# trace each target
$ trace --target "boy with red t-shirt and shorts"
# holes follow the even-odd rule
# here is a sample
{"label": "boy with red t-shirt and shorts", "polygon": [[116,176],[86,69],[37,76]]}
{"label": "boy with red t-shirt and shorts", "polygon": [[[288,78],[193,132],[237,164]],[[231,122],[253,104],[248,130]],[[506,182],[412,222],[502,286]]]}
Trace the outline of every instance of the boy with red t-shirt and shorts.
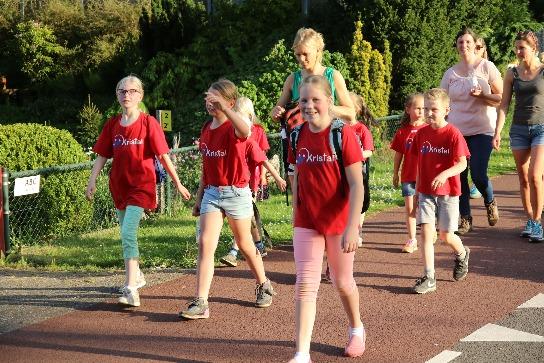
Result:
{"label": "boy with red t-shirt and shorts", "polygon": [[445,120],[449,110],[449,97],[443,89],[434,88],[424,93],[424,104],[425,120],[430,127],[422,128],[415,136],[411,150],[418,157],[418,171],[416,183],[416,190],[418,194],[417,224],[421,226],[423,242],[422,255],[424,262],[424,276],[416,280],[414,291],[419,294],[431,292],[436,290],[436,283],[434,267],[434,250],[433,241],[436,219],[438,218],[439,237],[452,248],[456,254],[453,278],[458,281],[464,279],[468,272],[469,250],[455,233],[459,216],[459,195],[461,195],[460,174],[467,166],[467,159],[470,155],[467,145],[460,131]]}

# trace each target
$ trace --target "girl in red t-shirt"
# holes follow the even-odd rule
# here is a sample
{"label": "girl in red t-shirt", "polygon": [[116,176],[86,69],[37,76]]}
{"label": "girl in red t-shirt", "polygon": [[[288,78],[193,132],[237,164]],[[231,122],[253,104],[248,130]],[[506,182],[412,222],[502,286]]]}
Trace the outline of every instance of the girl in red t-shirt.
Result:
{"label": "girl in red t-shirt", "polygon": [[[265,244],[261,235],[260,229],[264,230],[258,209],[256,204],[258,192],[265,186],[266,182],[265,172],[269,170],[280,190],[285,191],[286,187],[286,181],[282,178],[274,167],[267,160],[263,162],[259,159],[255,160],[254,153],[252,152],[247,155],[247,159],[250,172],[250,179],[249,186],[252,192],[253,198],[252,202],[254,215],[252,218],[251,231],[253,240],[262,257],[266,257],[267,253]],[[242,96],[237,99],[234,110],[243,117],[248,119],[251,123],[251,134],[248,141],[252,142],[252,148],[258,149],[266,154],[270,148],[264,128],[260,125],[251,100]],[[225,266],[237,267],[238,254],[239,249],[235,241],[234,241],[228,253],[219,259]]]}
{"label": "girl in red t-shirt", "polygon": [[[202,174],[192,215],[200,217],[199,252],[197,266],[197,276],[196,297],[189,303],[188,308],[180,313],[180,317],[188,319],[202,319],[209,318],[208,297],[214,270],[214,257],[223,223],[224,216],[226,216],[234,237],[257,281],[255,306],[264,308],[271,305],[274,292],[271,283],[266,277],[261,256],[255,248],[250,231],[253,213],[251,191],[249,187],[250,174],[247,158],[251,145],[248,141],[251,124],[233,110],[238,94],[236,87],[230,80],[222,79],[211,85],[206,93],[205,102],[207,110],[213,119],[203,126],[198,147],[202,155]],[[259,149],[253,151],[252,156],[258,164],[266,160],[264,153]]]}
{"label": "girl in red t-shirt", "polygon": [[424,119],[424,98],[422,93],[415,93],[407,97],[405,104],[405,109],[401,119],[400,129],[396,133],[392,141],[390,146],[395,152],[394,161],[393,184],[396,189],[399,185],[399,170],[400,172],[400,180],[402,187],[402,194],[405,200],[406,222],[408,238],[402,249],[403,252],[412,253],[418,249],[416,234],[416,214],[415,187],[417,172],[417,157],[410,152],[413,140],[417,133],[420,129],[427,126]]}
{"label": "girl in red t-shirt", "polygon": [[[350,126],[355,133],[359,141],[363,157],[363,182],[364,192],[363,205],[360,216],[358,248],[361,248],[363,244],[363,236],[362,227],[364,223],[366,212],[369,208],[370,202],[369,173],[370,158],[373,154],[374,148],[373,138],[369,128],[375,120],[369,109],[361,96],[353,92],[349,92],[349,95],[355,108],[356,116],[350,122]],[[330,276],[330,270],[327,263],[325,274],[323,278],[324,281],[331,281]]]}
{"label": "girl in red t-shirt", "polygon": [[[293,241],[296,270],[296,355],[290,362],[310,362],[310,344],[316,312],[316,301],[320,280],[324,251],[326,247],[332,281],[339,294],[349,322],[349,340],[344,353],[348,356],[358,356],[363,354],[365,347],[365,334],[359,311],[359,293],[353,275],[353,261],[358,242],[358,228],[363,199],[362,168],[362,153],[355,134],[350,127],[342,127],[342,166],[331,149],[329,137],[333,116],[329,113],[332,102],[331,90],[328,81],[322,76],[309,76],[303,80],[300,90],[300,104],[305,122],[301,127],[296,148],[296,155],[290,147],[288,161],[295,166],[293,193],[294,235]],[[344,174],[339,168],[344,167]]]}
{"label": "girl in red t-shirt", "polygon": [[117,99],[122,109],[122,114],[113,117],[107,121],[93,149],[97,156],[86,188],[86,196],[90,201],[96,191],[96,179],[108,159],[113,158],[109,179],[110,189],[121,227],[121,237],[126,273],[125,282],[119,302],[125,305],[140,306],[138,288],[145,286],[145,279],[139,269],[139,253],[137,239],[137,231],[144,209],[156,209],[156,180],[154,162],[155,155],[172,178],[179,193],[186,199],[190,199],[190,193],[180,182],[174,167],[168,155],[169,149],[160,125],[156,119],[140,111],[138,107],[144,93],[142,83],[137,77],[129,76],[122,79],[116,86]]}

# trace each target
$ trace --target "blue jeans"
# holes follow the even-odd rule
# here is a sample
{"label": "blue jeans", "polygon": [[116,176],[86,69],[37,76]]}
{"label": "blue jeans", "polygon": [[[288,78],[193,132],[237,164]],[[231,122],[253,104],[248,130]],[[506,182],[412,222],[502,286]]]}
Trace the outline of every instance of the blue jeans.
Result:
{"label": "blue jeans", "polygon": [[468,181],[468,174],[470,169],[471,178],[475,185],[482,195],[486,204],[491,203],[494,198],[492,185],[487,174],[488,166],[492,150],[492,142],[493,136],[481,134],[464,137],[468,146],[471,155],[468,161],[468,167],[460,174],[462,194],[459,201],[459,210],[461,216],[467,216],[471,215],[470,202],[470,187]]}

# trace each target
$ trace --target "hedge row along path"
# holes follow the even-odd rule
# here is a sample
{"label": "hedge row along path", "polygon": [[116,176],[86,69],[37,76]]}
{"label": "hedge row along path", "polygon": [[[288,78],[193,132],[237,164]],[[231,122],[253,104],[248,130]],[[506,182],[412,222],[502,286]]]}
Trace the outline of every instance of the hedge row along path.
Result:
{"label": "hedge row along path", "polygon": [[[365,224],[365,245],[356,255],[355,277],[360,289],[363,318],[368,333],[367,352],[358,362],[423,362],[446,350],[462,350],[455,362],[493,361],[497,362],[514,361],[533,362],[544,361],[544,312],[537,304],[524,315],[517,314],[518,306],[544,292],[544,244],[531,244],[517,236],[525,220],[519,197],[517,175],[507,175],[493,180],[502,217],[496,227],[488,227],[481,198],[473,201],[475,230],[463,239],[472,251],[468,279],[462,282],[454,282],[452,278],[452,252],[443,244],[437,244],[436,251],[438,288],[436,293],[419,296],[411,293],[411,288],[422,269],[419,254],[399,254],[405,238],[403,208],[396,208],[369,218]],[[268,275],[275,283],[279,294],[269,309],[254,309],[253,281],[244,262],[236,268],[217,268],[211,292],[211,316],[209,320],[179,321],[177,313],[193,295],[195,278],[192,272],[141,290],[142,304],[140,308],[124,309],[117,305],[114,298],[1,335],[0,342],[0,360],[12,362],[133,362],[146,361],[169,362],[286,362],[293,354],[295,273],[291,246],[272,250],[266,260]],[[331,284],[321,284],[311,357],[317,362],[346,362],[350,360],[340,357],[346,341],[346,321],[337,296]],[[520,332],[522,337],[535,339],[530,342],[475,342],[459,343],[461,338],[505,323],[503,341],[518,336],[512,332]],[[46,306],[49,300],[44,298],[31,304]]]}

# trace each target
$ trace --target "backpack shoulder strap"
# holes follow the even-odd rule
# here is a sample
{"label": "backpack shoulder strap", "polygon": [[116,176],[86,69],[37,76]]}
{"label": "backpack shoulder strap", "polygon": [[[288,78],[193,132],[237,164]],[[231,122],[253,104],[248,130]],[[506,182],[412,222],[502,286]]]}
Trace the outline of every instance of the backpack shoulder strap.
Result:
{"label": "backpack shoulder strap", "polygon": [[342,155],[342,131],[345,124],[341,119],[334,119],[332,122],[330,131],[329,136],[329,140],[333,154],[336,158],[338,162],[339,168],[342,176],[345,176],[345,172],[344,167]]}
{"label": "backpack shoulder strap", "polygon": [[304,124],[300,124],[292,129],[291,132],[289,136],[290,138],[290,142],[293,154],[295,157],[296,159],[296,153],[298,142],[299,137],[301,129]]}

